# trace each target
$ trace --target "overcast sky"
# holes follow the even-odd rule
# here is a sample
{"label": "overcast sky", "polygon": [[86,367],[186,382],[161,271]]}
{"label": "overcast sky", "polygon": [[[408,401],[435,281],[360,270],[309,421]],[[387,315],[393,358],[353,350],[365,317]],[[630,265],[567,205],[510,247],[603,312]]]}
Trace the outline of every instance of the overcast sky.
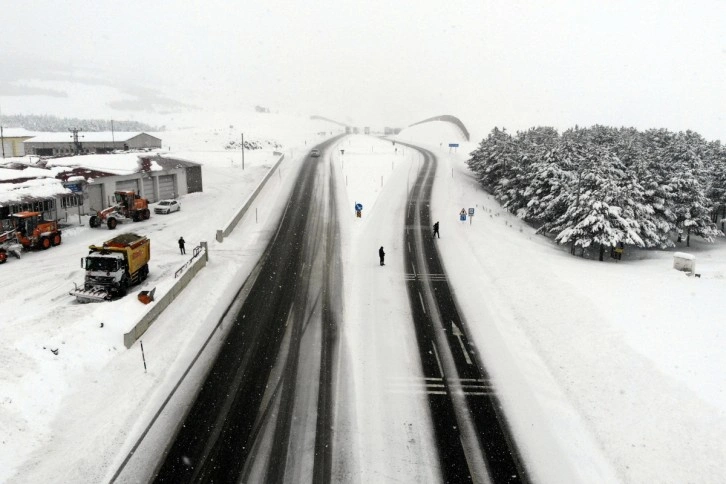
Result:
{"label": "overcast sky", "polygon": [[726,1],[540,1],[522,2],[369,0],[357,2],[330,0],[300,2],[272,0],[246,1],[31,1],[0,0],[0,106],[5,113],[40,113],[144,120],[147,115],[199,108],[206,110],[267,106],[274,111],[322,115],[361,125],[404,126],[434,115],[451,114],[460,117],[475,135],[482,136],[496,125],[515,130],[535,125],[551,125],[560,129],[576,125],[602,124],[697,130],[709,139],[726,139]]}

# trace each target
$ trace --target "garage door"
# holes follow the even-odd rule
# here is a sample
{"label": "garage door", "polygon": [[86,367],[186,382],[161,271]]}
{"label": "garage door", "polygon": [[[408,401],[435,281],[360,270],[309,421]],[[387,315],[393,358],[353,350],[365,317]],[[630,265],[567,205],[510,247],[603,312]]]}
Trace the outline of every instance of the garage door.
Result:
{"label": "garage door", "polygon": [[139,188],[138,179],[133,179],[131,180],[127,180],[117,181],[115,187],[116,185],[115,191],[133,191],[139,194]]}
{"label": "garage door", "polygon": [[154,194],[153,183],[153,179],[149,177],[142,180],[143,186],[143,191],[142,196],[147,199],[151,203],[156,201]]}
{"label": "garage door", "polygon": [[175,175],[160,175],[159,178],[159,198],[164,199],[175,198],[177,193],[176,188],[176,179]]}
{"label": "garage door", "polygon": [[105,207],[103,201],[103,185],[88,185],[87,190],[88,196],[89,208],[96,211],[101,210]]}

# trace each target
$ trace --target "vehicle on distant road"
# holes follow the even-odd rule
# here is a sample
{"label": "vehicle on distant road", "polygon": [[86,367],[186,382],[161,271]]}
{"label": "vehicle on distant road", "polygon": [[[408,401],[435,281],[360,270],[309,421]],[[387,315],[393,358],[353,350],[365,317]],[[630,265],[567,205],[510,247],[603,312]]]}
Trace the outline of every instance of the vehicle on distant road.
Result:
{"label": "vehicle on distant road", "polygon": [[180,211],[181,207],[180,203],[177,201],[172,199],[163,200],[159,201],[157,205],[154,209],[154,214],[169,214],[173,212]]}
{"label": "vehicle on distant road", "polygon": [[320,155],[320,151],[317,149],[313,149],[310,154],[311,154],[312,157],[319,157]]}

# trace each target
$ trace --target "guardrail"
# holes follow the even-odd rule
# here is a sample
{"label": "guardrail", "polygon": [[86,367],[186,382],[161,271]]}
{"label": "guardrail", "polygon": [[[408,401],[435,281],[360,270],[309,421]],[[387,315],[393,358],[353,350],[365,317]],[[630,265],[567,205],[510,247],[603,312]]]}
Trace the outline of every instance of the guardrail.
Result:
{"label": "guardrail", "polygon": [[208,260],[208,251],[206,242],[201,242],[200,245],[194,248],[192,258],[175,272],[175,278],[181,275],[166,293],[160,299],[153,301],[150,309],[137,323],[132,330],[124,335],[124,344],[126,348],[129,348],[138,340],[157,318],[183,290],[200,270],[205,266]]}
{"label": "guardrail", "polygon": [[[189,267],[197,256],[197,255],[205,248],[201,245],[194,247],[192,258],[191,258],[175,272],[174,278],[176,279],[183,272],[185,268]],[[205,244],[206,247],[206,243],[202,243]],[[208,261],[208,256],[207,259]]]}
{"label": "guardrail", "polygon": [[223,229],[218,229],[216,233],[216,240],[221,243],[225,237],[229,236],[238,223],[245,214],[256,197],[279,166],[284,158],[284,154],[279,153],[280,157],[270,170],[268,172],[237,212],[226,225]]}

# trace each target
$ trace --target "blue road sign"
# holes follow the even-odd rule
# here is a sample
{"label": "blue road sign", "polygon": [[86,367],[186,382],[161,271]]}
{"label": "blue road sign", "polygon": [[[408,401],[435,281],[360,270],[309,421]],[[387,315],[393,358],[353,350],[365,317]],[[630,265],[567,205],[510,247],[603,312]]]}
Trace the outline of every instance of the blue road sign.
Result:
{"label": "blue road sign", "polygon": [[449,143],[448,147],[455,147],[453,148],[459,147],[459,144],[457,143]]}
{"label": "blue road sign", "polygon": [[466,210],[462,208],[462,209],[459,215],[460,215],[460,221],[466,221],[467,215],[467,214]]}
{"label": "blue road sign", "polygon": [[359,203],[356,203],[355,206],[355,211],[362,211],[363,207],[363,205]]}
{"label": "blue road sign", "polygon": [[469,217],[474,216],[475,210],[474,208],[469,208],[468,211]]}

